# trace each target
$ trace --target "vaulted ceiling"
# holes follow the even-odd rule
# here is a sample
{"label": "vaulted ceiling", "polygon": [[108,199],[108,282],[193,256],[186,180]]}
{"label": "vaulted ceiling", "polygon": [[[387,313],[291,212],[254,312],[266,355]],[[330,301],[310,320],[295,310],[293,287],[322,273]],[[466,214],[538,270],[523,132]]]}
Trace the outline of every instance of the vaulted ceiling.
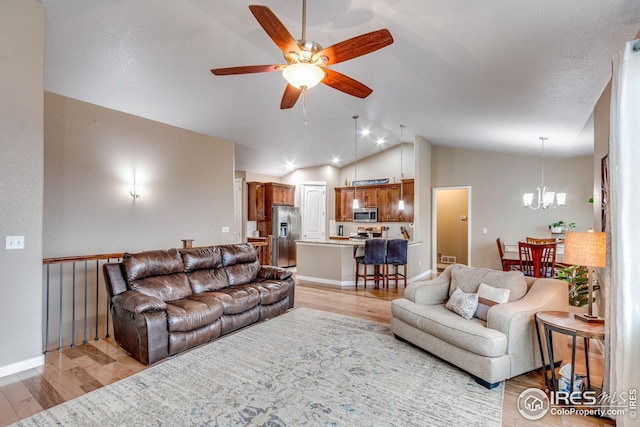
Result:
{"label": "vaulted ceiling", "polygon": [[[305,124],[301,98],[292,110],[278,108],[286,82],[279,72],[233,76],[213,76],[209,69],[229,66],[284,63],[281,52],[252,16],[247,3],[236,0],[43,0],[46,10],[45,90],[58,94],[236,142],[236,169],[281,176],[288,161],[300,168],[328,164],[337,156],[341,165],[354,161],[354,114],[360,115],[359,126],[372,130],[368,137],[358,137],[359,158],[419,135],[436,145],[539,154],[539,136],[548,136],[547,154],[558,156],[586,155],[592,153],[591,116],[594,105],[611,76],[611,58],[640,28],[640,2],[636,0],[475,0],[307,0],[307,37],[325,47],[369,31],[387,27],[395,42],[382,50],[330,67],[371,87],[374,93],[362,100],[320,84],[307,92]],[[302,0],[251,1],[269,7],[296,38],[301,38]],[[401,139],[401,124],[406,125]]]}

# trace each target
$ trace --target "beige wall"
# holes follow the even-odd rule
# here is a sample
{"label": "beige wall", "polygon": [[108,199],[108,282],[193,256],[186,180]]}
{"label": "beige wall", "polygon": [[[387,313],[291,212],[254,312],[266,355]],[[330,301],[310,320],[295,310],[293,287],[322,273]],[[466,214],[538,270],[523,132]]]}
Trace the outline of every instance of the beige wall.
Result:
{"label": "beige wall", "polygon": [[[504,241],[520,241],[527,236],[540,237],[550,236],[548,225],[555,221],[576,222],[578,230],[586,230],[593,225],[593,207],[588,201],[593,192],[593,156],[561,159],[545,157],[545,184],[554,190],[567,192],[567,206],[548,210],[533,210],[522,208],[522,193],[534,191],[540,184],[540,156],[532,156],[433,146],[432,186],[437,187],[462,186],[472,186],[472,202],[470,213],[472,224],[471,266],[501,269],[495,240],[498,236]],[[487,228],[487,234],[483,234],[482,228]]]}
{"label": "beige wall", "polygon": [[[234,177],[234,144],[229,142],[50,93],[45,93],[45,166],[44,256],[49,257],[180,247],[182,239],[194,239],[194,246],[231,243],[234,235],[233,181]],[[138,184],[145,186],[141,199],[134,200],[128,192],[135,172]],[[230,227],[230,233],[222,233],[223,225]]]}
{"label": "beige wall", "polygon": [[[401,178],[401,156],[402,158],[402,169],[405,179],[409,179],[414,178],[415,158],[413,144],[403,143],[392,147],[388,149],[357,161],[356,174],[357,180],[378,179],[383,179],[388,178],[390,183],[398,182]],[[344,186],[346,179],[351,186],[354,179],[354,163],[346,165],[340,169],[339,186]]]}
{"label": "beige wall", "polygon": [[[42,2],[31,0],[3,0],[0,4],[0,104],[0,169],[2,176],[0,183],[0,272],[0,376],[37,366],[43,363],[41,342],[42,324],[41,273],[42,269],[43,125],[44,9]],[[5,250],[5,236],[25,236],[25,248],[20,250]]]}

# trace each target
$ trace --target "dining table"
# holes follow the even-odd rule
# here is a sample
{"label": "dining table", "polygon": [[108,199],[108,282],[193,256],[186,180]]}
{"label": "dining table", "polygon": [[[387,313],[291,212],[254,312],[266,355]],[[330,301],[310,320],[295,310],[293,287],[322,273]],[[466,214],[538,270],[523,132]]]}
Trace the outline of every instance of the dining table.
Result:
{"label": "dining table", "polygon": [[[505,264],[510,271],[514,267],[520,267],[520,256],[519,252],[508,251],[510,252],[504,252],[502,259],[504,266]],[[556,253],[555,262],[556,265],[564,266],[568,265],[563,263],[563,254]]]}

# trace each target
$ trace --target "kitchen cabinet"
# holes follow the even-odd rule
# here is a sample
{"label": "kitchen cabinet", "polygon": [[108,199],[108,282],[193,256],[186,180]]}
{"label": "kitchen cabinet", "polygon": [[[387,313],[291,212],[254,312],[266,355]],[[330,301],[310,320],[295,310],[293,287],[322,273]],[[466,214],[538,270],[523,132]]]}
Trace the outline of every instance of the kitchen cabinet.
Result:
{"label": "kitchen cabinet", "polygon": [[266,219],[265,206],[265,187],[263,183],[257,182],[247,182],[248,190],[248,220],[253,221],[260,221]]}
{"label": "kitchen cabinet", "polygon": [[401,189],[400,188],[400,184],[390,184],[379,189],[378,193],[379,207],[378,218],[379,222],[398,222],[402,221],[401,214],[403,212],[398,209],[400,198]]}
{"label": "kitchen cabinet", "polygon": [[[294,206],[295,196],[295,186],[285,184],[269,182],[265,183],[261,182],[248,182],[248,220],[253,221],[271,221],[271,211],[273,205]],[[263,233],[259,226],[258,229]]]}
{"label": "kitchen cabinet", "polygon": [[402,191],[403,197],[405,204],[405,208],[402,217],[401,221],[406,222],[414,222],[414,179],[403,179],[402,182]]}
{"label": "kitchen cabinet", "polygon": [[353,208],[352,208],[354,196],[354,187],[343,187],[341,188],[336,188],[335,217],[336,221],[345,222],[353,222]]}
{"label": "kitchen cabinet", "polygon": [[291,185],[275,183],[266,183],[266,193],[268,198],[270,194],[272,198],[271,203],[273,205],[294,206],[295,196],[295,186]]}
{"label": "kitchen cabinet", "polygon": [[[353,220],[353,214],[352,205],[354,197],[358,199],[361,207],[378,207],[378,222],[413,222],[414,184],[414,179],[406,179],[402,181],[402,186],[398,183],[356,187],[339,187],[335,189],[336,198],[335,209],[335,220],[339,222],[349,222]],[[399,210],[398,207],[401,196],[405,203],[405,210]]]}

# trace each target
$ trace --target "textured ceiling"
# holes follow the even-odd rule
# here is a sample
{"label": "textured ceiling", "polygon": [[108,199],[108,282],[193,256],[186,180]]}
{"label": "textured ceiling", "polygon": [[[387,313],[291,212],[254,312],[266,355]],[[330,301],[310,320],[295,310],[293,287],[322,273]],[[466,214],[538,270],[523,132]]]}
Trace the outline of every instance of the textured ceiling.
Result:
{"label": "textured ceiling", "polygon": [[[539,135],[550,137],[545,149],[550,156],[586,155],[592,153],[591,111],[611,75],[611,57],[640,30],[640,0],[477,0],[307,0],[307,38],[326,46],[377,29],[388,28],[396,41],[382,50],[330,67],[371,87],[374,93],[362,101],[324,85],[310,89],[307,96],[307,125],[302,114],[302,96],[293,110],[278,109],[286,84],[279,72],[236,76],[213,76],[209,69],[229,66],[283,63],[281,52],[257,23],[244,1],[232,0],[45,0],[46,19],[45,89],[51,92],[236,142],[236,169],[281,176],[287,161],[301,167],[327,164],[337,155],[343,165],[354,161],[354,114],[360,114],[359,126],[372,129],[370,136],[358,138],[359,158],[400,142],[400,124],[405,124],[404,141],[419,135],[436,145],[539,154]],[[251,2],[268,6],[296,38],[301,37],[301,0],[271,0]],[[381,146],[374,143],[379,137],[386,140]]]}

